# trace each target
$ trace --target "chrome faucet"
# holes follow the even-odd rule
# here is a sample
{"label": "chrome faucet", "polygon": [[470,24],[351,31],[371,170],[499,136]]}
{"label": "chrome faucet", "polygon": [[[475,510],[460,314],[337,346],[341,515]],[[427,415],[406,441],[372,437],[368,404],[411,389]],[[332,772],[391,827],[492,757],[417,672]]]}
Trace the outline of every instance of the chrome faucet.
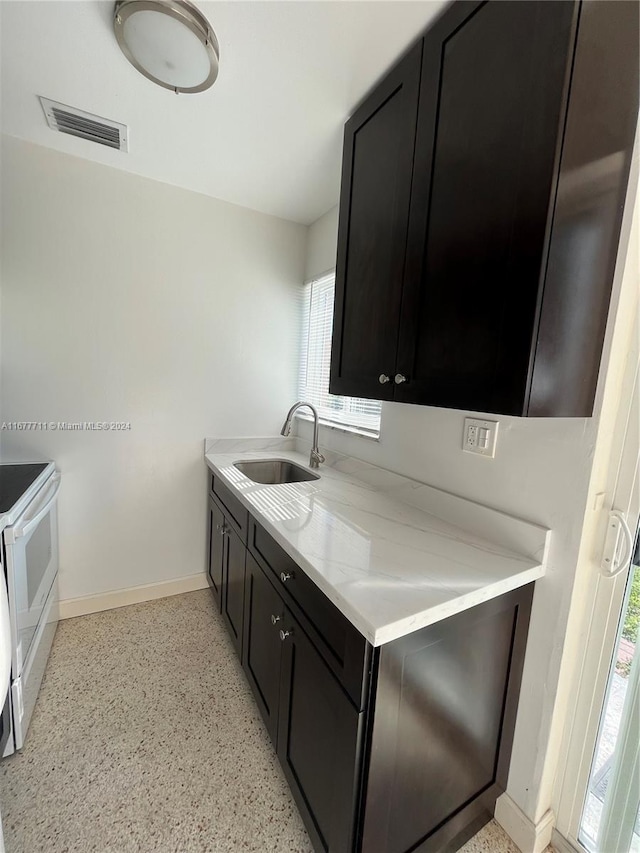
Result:
{"label": "chrome faucet", "polygon": [[300,407],[306,406],[312,411],[314,419],[313,443],[310,455],[310,460],[309,464],[312,469],[317,469],[320,463],[325,462],[325,457],[319,452],[318,443],[318,432],[319,426],[318,417],[318,413],[315,407],[311,404],[303,401],[299,401],[292,406],[288,413],[281,431],[281,435],[286,436],[290,434],[293,416]]}

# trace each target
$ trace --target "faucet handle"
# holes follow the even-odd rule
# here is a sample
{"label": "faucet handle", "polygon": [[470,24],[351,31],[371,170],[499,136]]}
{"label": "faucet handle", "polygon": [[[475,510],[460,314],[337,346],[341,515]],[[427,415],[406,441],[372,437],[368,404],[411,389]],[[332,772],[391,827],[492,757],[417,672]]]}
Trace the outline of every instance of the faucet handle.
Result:
{"label": "faucet handle", "polygon": [[325,457],[315,448],[311,450],[310,457],[310,467],[317,468],[320,464],[325,462]]}

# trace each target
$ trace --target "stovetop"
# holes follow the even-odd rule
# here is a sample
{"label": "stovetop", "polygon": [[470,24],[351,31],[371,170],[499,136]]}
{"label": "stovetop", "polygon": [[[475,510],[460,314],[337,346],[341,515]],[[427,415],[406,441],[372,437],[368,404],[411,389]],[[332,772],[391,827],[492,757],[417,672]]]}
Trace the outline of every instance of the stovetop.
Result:
{"label": "stovetop", "polygon": [[10,510],[44,470],[48,463],[29,463],[27,464],[0,464],[0,513],[4,513]]}

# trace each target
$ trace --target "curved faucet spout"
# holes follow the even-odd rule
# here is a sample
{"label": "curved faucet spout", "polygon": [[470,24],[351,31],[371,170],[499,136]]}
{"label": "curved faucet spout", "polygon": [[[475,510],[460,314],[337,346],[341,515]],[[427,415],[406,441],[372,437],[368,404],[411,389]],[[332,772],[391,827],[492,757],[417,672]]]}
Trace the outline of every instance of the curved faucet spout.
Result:
{"label": "curved faucet spout", "polygon": [[325,457],[319,452],[318,441],[319,422],[317,409],[310,403],[303,401],[298,401],[292,406],[287,415],[280,434],[287,437],[290,433],[293,417],[298,408],[307,407],[311,410],[314,420],[313,443],[310,455],[310,468],[317,469],[320,463],[325,462]]}

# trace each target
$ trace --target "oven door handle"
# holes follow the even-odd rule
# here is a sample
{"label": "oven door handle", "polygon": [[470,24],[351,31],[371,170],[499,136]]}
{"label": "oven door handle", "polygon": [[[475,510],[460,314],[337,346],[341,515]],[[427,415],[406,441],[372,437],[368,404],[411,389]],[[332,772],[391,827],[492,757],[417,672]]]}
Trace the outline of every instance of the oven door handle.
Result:
{"label": "oven door handle", "polygon": [[53,487],[53,491],[43,507],[38,511],[34,517],[30,518],[23,517],[19,522],[11,528],[6,532],[11,532],[11,537],[13,541],[19,538],[27,535],[38,525],[41,520],[49,511],[57,497],[61,484],[61,475],[56,472],[51,479]]}

